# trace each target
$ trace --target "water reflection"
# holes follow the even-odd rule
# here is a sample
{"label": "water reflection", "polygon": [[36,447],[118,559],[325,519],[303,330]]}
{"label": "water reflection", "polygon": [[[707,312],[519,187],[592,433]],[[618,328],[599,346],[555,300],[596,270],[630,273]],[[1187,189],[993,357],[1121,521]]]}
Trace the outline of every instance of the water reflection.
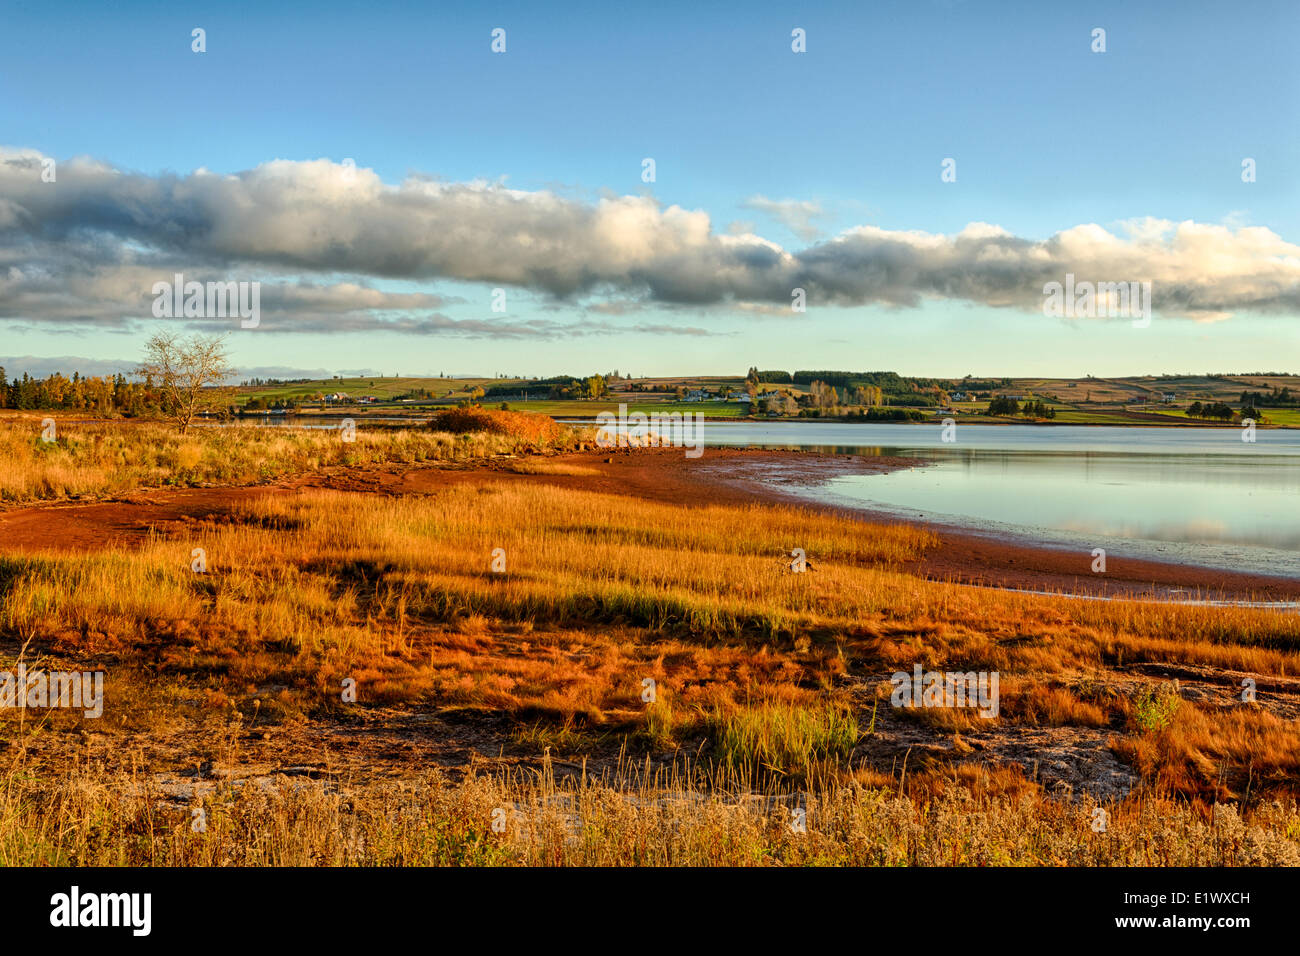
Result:
{"label": "water reflection", "polygon": [[1300,576],[1300,432],[1259,431],[1255,443],[1241,442],[1239,429],[959,426],[956,444],[942,444],[938,427],[763,423],[713,425],[705,435],[710,444],[810,449],[829,453],[921,457],[929,464],[880,475],[844,475],[806,492],[822,499],[989,530],[1023,534],[1068,547],[1138,548],[1148,556]]}

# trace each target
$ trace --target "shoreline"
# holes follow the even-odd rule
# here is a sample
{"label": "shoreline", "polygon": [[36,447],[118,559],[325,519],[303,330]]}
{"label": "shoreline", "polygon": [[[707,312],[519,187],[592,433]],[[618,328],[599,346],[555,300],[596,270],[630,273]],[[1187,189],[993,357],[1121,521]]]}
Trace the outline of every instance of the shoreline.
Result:
{"label": "shoreline", "polygon": [[[431,406],[417,414],[406,407],[381,407],[364,410],[302,410],[289,413],[241,412],[224,419],[205,417],[196,420],[196,426],[235,422],[253,427],[268,425],[267,419],[275,419],[275,427],[288,427],[298,418],[351,419],[391,428],[426,427],[434,414],[456,405]],[[992,419],[983,416],[962,416],[949,414],[957,424],[987,427],[1039,426],[1047,428],[1186,428],[1239,431],[1241,423],[1189,420],[1079,421]],[[723,416],[702,414],[705,423],[757,425],[765,424],[897,426],[943,426],[943,418],[931,417],[920,420],[867,420],[850,417],[824,417],[810,418],[788,417]],[[107,425],[116,424],[171,424],[167,419],[130,416],[90,418],[68,418],[69,412],[62,410],[28,410],[4,409],[0,421],[25,421],[51,417],[66,424]],[[592,422],[600,409],[580,414],[544,413],[557,422],[570,425]],[[1259,431],[1300,431],[1300,425],[1260,422],[1254,427]],[[528,408],[510,410],[532,413]],[[405,411],[408,417],[395,417]],[[652,406],[641,404],[641,410]],[[301,425],[306,428],[321,426]]]}
{"label": "shoreline", "polygon": [[[397,495],[426,495],[449,486],[493,480],[533,482],[691,507],[713,504],[769,504],[845,515],[870,524],[906,525],[926,529],[939,537],[941,544],[899,570],[931,580],[1016,591],[1060,593],[1092,598],[1140,598],[1173,601],[1300,602],[1300,579],[1108,554],[1105,577],[1090,573],[1091,555],[957,525],[912,519],[882,511],[816,501],[795,491],[846,474],[881,474],[926,463],[924,458],[877,457],[797,451],[713,447],[699,459],[688,459],[679,448],[591,449],[541,456],[499,458],[464,464],[340,466],[257,485],[143,489],[109,499],[53,501],[0,508],[0,553],[91,550],[146,539],[153,530],[176,524],[220,519],[240,501],[312,488]],[[528,467],[540,463],[550,471]]]}
{"label": "shoreline", "polygon": [[623,488],[612,487],[608,479],[530,476],[560,484],[670,501],[694,494],[722,503],[764,502],[851,516],[868,523],[907,525],[926,529],[941,537],[941,546],[903,569],[928,579],[977,586],[1026,591],[1040,590],[1090,597],[1169,598],[1176,591],[1186,591],[1185,599],[1277,602],[1300,601],[1300,579],[1108,554],[1105,577],[1090,573],[1092,556],[951,524],[910,519],[883,511],[820,502],[781,488],[781,484],[805,486],[842,474],[880,474],[925,463],[927,459],[823,454],[814,452],[712,448],[700,459],[687,460],[678,449],[652,448],[609,452],[577,452],[555,457],[557,461],[589,462],[596,457],[613,460],[604,466]]}

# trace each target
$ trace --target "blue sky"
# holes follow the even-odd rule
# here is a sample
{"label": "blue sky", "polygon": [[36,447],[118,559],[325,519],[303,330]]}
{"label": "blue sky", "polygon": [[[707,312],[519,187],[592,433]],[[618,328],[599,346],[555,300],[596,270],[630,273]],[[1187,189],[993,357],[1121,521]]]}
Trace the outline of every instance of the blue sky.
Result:
{"label": "blue sky", "polygon": [[[1271,231],[1283,245],[1264,254],[1275,264],[1300,237],[1296,186],[1300,157],[1296,117],[1300,7],[1285,3],[910,3],[778,4],[394,4],[122,3],[97,5],[6,3],[0,43],[0,146],[66,160],[80,156],[150,180],[202,170],[235,175],[274,160],[353,160],[389,185],[416,173],[458,184],[480,180],[531,193],[552,193],[584,208],[605,196],[650,196],[660,206],[706,213],[711,234],[751,233],[794,253],[863,225],[895,233],[957,234],[970,223],[987,223],[1032,242],[1093,222],[1118,235],[1120,224],[1144,218]],[[807,313],[735,307],[731,297],[700,303],[644,298],[624,283],[599,335],[562,330],[609,296],[602,288],[571,297],[529,282],[469,281],[440,262],[416,275],[381,275],[330,266],[276,274],[438,296],[443,317],[486,322],[447,333],[355,327],[290,332],[276,323],[230,336],[232,356],[244,368],[548,374],[619,368],[641,374],[742,373],[747,366],[889,368],[911,374],[1129,374],[1141,372],[1299,369],[1294,313],[1285,294],[1256,311],[1254,286],[1212,314],[1164,315],[1142,331],[1123,321],[1070,321],[1046,317],[1026,298],[1002,307],[986,296],[934,295],[929,285],[907,304],[811,296]],[[0,354],[131,359],[153,326],[147,307],[130,323],[39,316],[0,301]],[[819,213],[795,231],[754,197],[811,204]],[[547,322],[545,334],[493,336],[492,321]],[[508,317],[487,308],[493,287],[508,288]],[[507,29],[507,53],[489,51],[492,28]],[[807,30],[807,53],[790,52],[793,27]],[[1258,181],[1241,182],[1242,157],[1257,160]],[[207,30],[207,53],[189,49],[193,27]],[[1094,27],[1106,29],[1106,53],[1089,49]],[[642,158],[656,159],[656,182],[641,182]],[[940,162],[957,162],[957,182],[940,182]]]}

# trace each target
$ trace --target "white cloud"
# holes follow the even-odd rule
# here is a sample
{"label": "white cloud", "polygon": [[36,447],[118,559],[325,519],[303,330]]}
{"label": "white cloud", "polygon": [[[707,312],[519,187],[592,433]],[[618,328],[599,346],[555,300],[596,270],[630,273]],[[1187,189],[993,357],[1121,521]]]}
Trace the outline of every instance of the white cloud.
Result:
{"label": "white cloud", "polygon": [[789,199],[773,200],[761,195],[756,195],[743,202],[741,206],[767,215],[787,228],[802,239],[811,240],[823,236],[823,231],[813,224],[813,220],[824,216],[825,212],[819,203],[814,201]]}
{"label": "white cloud", "polygon": [[[1041,312],[1043,285],[1072,272],[1080,281],[1152,281],[1155,309],[1163,315],[1209,320],[1248,312],[1300,312],[1300,248],[1265,228],[1138,218],[1110,229],[1092,223],[1076,224],[1042,240],[1018,237],[991,223],[972,223],[954,235],[860,226],[793,251],[746,228],[734,233],[716,231],[708,214],[638,196],[608,196],[589,202],[482,181],[455,183],[414,176],[398,184],[384,183],[373,171],[330,162],[275,160],[241,173],[144,176],[80,158],[59,163],[57,185],[40,181],[41,153],[0,150],[0,317],[35,324],[119,326],[147,318],[151,283],[181,271],[189,278],[264,281],[264,308],[284,329],[366,328],[490,335],[588,334],[593,328],[574,324],[549,327],[445,317],[440,296],[380,291],[371,285],[384,279],[465,281],[512,287],[593,310],[599,302],[746,308],[755,314],[789,305],[792,288],[806,289],[809,307],[879,304],[906,306],[937,298]],[[818,204],[753,197],[749,205],[804,229],[821,212]]]}

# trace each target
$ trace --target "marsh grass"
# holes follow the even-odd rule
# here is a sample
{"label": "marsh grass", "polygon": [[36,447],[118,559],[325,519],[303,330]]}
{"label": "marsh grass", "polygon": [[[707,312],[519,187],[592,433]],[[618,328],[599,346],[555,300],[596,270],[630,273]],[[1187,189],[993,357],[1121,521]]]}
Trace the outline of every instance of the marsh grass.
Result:
{"label": "marsh grass", "polygon": [[[671,769],[557,779],[548,761],[539,770],[491,775],[472,773],[456,782],[437,771],[403,782],[297,781],[284,777],[229,783],[187,800],[162,792],[149,777],[137,774],[107,777],[84,765],[54,778],[7,769],[0,777],[0,865],[15,866],[830,866],[1300,866],[1300,814],[1292,800],[1265,802],[1244,820],[1233,806],[1201,807],[1149,795],[1107,805],[1107,832],[1093,833],[1093,804],[1056,801],[1038,795],[1002,796],[977,780],[970,786],[946,785],[927,796],[849,782],[826,782],[800,791],[757,789],[733,773]],[[805,810],[803,833],[790,824],[794,806]],[[194,829],[195,810],[203,809],[203,830]]]}
{"label": "marsh grass", "polygon": [[[309,490],[239,504],[229,524],[200,524],[136,548],[0,559],[0,636],[36,640],[43,652],[113,663],[127,683],[161,674],[196,685],[218,706],[262,707],[260,720],[316,719],[344,713],[336,691],[343,678],[357,679],[365,706],[456,707],[513,715],[531,743],[589,754],[610,734],[630,734],[655,751],[709,744],[725,765],[799,776],[801,753],[841,767],[867,714],[850,711],[845,689],[869,675],[912,668],[1000,671],[1003,709],[994,722],[947,710],[916,713],[938,735],[1004,726],[1112,728],[1117,752],[1162,792],[1210,800],[1294,790],[1300,777],[1300,735],[1290,723],[1257,707],[1225,708],[1182,701],[1177,719],[1158,732],[1124,736],[1140,707],[1127,693],[1097,691],[1136,663],[1191,664],[1279,678],[1298,673],[1300,617],[1269,609],[1074,601],[928,582],[898,569],[938,543],[927,531],[784,507],[665,504],[562,488],[485,479],[416,499]],[[792,546],[805,547],[818,572],[791,575],[785,558]],[[646,677],[659,682],[659,702],[648,708],[639,695]],[[508,553],[508,574],[490,573],[490,554],[499,547]],[[192,548],[207,550],[208,574],[189,572]]]}
{"label": "marsh grass", "polygon": [[839,765],[848,759],[859,739],[858,722],[845,707],[826,703],[810,706],[765,702],[759,705],[726,712],[717,709],[709,716],[708,727],[715,748],[716,760],[736,771],[758,776],[770,775],[808,779],[821,767]]}
{"label": "marsh grass", "polygon": [[580,433],[557,425],[548,418],[525,432],[483,431],[462,434],[418,428],[395,428],[358,420],[354,442],[344,442],[338,430],[277,427],[238,423],[194,428],[185,436],[166,424],[138,421],[87,422],[56,418],[56,441],[46,442],[41,439],[41,415],[0,420],[0,503],[118,494],[146,487],[250,484],[342,465],[468,461],[506,454],[573,447]]}
{"label": "marsh grass", "polygon": [[[789,507],[662,503],[488,477],[412,499],[306,489],[238,504],[226,524],[202,522],[156,535],[139,547],[0,558],[0,640],[45,659],[110,670],[103,734],[164,733],[182,709],[210,729],[204,755],[233,762],[244,729],[351,719],[337,692],[342,678],[356,679],[362,708],[470,710],[509,718],[502,740],[523,753],[621,759],[616,774],[556,782],[547,759],[541,774],[414,777],[400,784],[347,781],[222,785],[203,797],[208,832],[190,831],[190,807],[160,793],[152,776],[27,762],[27,743],[78,729],[64,712],[33,722],[2,713],[10,767],[0,780],[0,862],[126,864],[552,864],[1205,865],[1297,862],[1300,739],[1293,722],[1262,707],[1197,702],[1133,674],[1141,665],[1185,665],[1222,672],[1230,688],[1245,674],[1284,679],[1300,673],[1300,616],[1267,609],[1079,601],[961,587],[908,574],[908,565],[941,543],[930,532]],[[330,432],[214,429],[183,437],[158,425],[62,425],[55,445],[41,444],[34,421],[0,424],[0,499],[113,493],[153,484],[240,483],[346,464],[463,460],[540,449],[539,436],[360,428],[352,445]],[[863,735],[900,716],[960,752],[970,729],[1040,727],[1112,732],[1112,750],[1141,777],[1139,793],[1113,805],[1108,834],[1092,834],[1090,806],[1052,801],[1017,768],[912,755],[897,773],[863,764]],[[1001,715],[990,723],[953,709],[892,713],[873,686],[881,674],[912,668],[1001,673]],[[538,475],[584,475],[583,466],[520,458],[506,467]],[[790,574],[787,555],[803,547],[817,573]],[[790,832],[789,808],[808,809],[808,833]],[[623,762],[642,754],[673,769],[642,770]],[[208,573],[188,570],[193,547],[208,552]],[[507,553],[509,573],[489,571],[495,548]],[[493,810],[509,810],[506,833],[491,831]],[[653,703],[639,696],[648,677],[660,688]],[[1232,807],[1209,820],[1206,807],[1229,799]]]}

